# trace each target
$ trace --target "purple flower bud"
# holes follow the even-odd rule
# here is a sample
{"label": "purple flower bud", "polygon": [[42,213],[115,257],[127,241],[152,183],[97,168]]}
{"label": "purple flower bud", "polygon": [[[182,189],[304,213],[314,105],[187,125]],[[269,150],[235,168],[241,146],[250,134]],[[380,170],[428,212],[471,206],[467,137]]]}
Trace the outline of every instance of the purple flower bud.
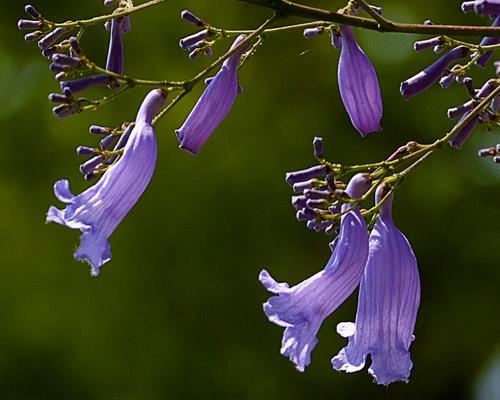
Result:
{"label": "purple flower bud", "polygon": [[55,77],[56,81],[60,82],[65,80],[66,78],[67,80],[67,73],[65,72],[61,72],[57,73]]}
{"label": "purple flower bud", "polygon": [[467,56],[471,51],[462,45],[453,49],[424,70],[406,81],[402,82],[400,90],[403,97],[407,100],[432,86],[443,74],[451,63]]}
{"label": "purple flower bud", "polygon": [[451,85],[455,80],[455,75],[451,73],[449,74],[444,76],[440,78],[439,83],[439,85],[443,88],[449,88]]}
{"label": "purple flower bud", "polygon": [[80,110],[79,109],[78,104],[74,103],[70,104],[62,104],[53,108],[52,110],[54,115],[58,118],[63,118],[76,113]]}
{"label": "purple flower bud", "polygon": [[25,12],[35,19],[41,19],[41,15],[33,6],[28,4],[28,5],[25,6]]}
{"label": "purple flower bud", "polygon": [[486,16],[496,16],[500,14],[500,2],[497,0],[478,0],[474,1],[470,1],[462,3],[462,10],[465,12],[470,12],[471,3],[473,3],[473,8],[475,13],[479,15]]}
{"label": "purple flower bud", "polygon": [[86,176],[92,173],[99,165],[103,164],[105,160],[103,156],[99,155],[90,159],[84,163],[80,165],[79,169],[81,173],[85,176]]}
{"label": "purple flower bud", "polygon": [[327,199],[331,197],[331,193],[330,190],[329,190],[307,189],[305,190],[304,191],[304,195],[309,199]]}
{"label": "purple flower bud", "polygon": [[434,53],[437,54],[441,54],[443,50],[444,49],[440,46],[435,46],[433,50]]}
{"label": "purple flower bud", "polygon": [[198,48],[194,49],[194,50],[190,52],[188,56],[190,60],[194,60],[195,59],[199,56],[200,52],[200,50],[201,49]]}
{"label": "purple flower bud", "polygon": [[77,38],[75,37],[70,37],[69,40],[70,45],[73,52],[77,55],[81,55],[82,53],[82,51]]}
{"label": "purple flower bud", "polygon": [[299,210],[306,207],[307,199],[305,196],[292,196],[291,201],[292,201],[292,205],[295,209]]}
{"label": "purple flower bud", "polygon": [[434,22],[433,24],[432,20],[428,19],[424,21],[424,25],[434,25]]}
{"label": "purple flower bud", "polygon": [[29,33],[24,36],[24,40],[27,42],[31,42],[37,40],[44,35],[43,34],[41,31],[35,31],[30,33]]}
{"label": "purple flower bud", "polygon": [[92,125],[91,127],[90,125],[89,132],[92,134],[98,135],[102,135],[109,134],[112,130],[112,128],[104,127],[96,125]]}
{"label": "purple flower bud", "polygon": [[500,156],[497,156],[493,157],[493,159],[494,163],[499,164],[500,164]]}
{"label": "purple flower bud", "polygon": [[104,0],[104,6],[106,7],[110,7],[114,5],[116,1],[117,0]]}
{"label": "purple flower bud", "polygon": [[28,20],[22,19],[18,21],[18,28],[19,30],[26,29],[37,29],[42,27],[43,26],[43,22],[38,20]]}
{"label": "purple flower bud", "polygon": [[462,116],[463,114],[472,110],[476,106],[476,102],[472,100],[471,100],[457,107],[448,109],[447,116],[451,119]]}
{"label": "purple flower bud", "polygon": [[495,70],[495,74],[498,76],[496,77],[500,77],[500,61],[495,61],[494,64]]}
{"label": "purple flower bud", "polygon": [[51,59],[53,55],[57,53],[58,49],[57,50],[57,46],[53,46],[43,50],[42,53],[43,56],[49,59]]}
{"label": "purple flower bud", "polygon": [[296,217],[298,221],[305,221],[309,220],[316,219],[318,216],[315,211],[309,208],[303,208],[296,213]]}
{"label": "purple flower bud", "polygon": [[323,165],[318,165],[313,167],[303,170],[292,172],[286,174],[285,179],[288,184],[292,186],[297,183],[305,181],[312,178],[320,176],[325,175],[327,171],[327,167]]}
{"label": "purple flower bud", "polygon": [[[451,140],[450,140],[449,144],[456,149],[460,149],[471,134],[479,121],[479,117],[477,114],[472,120],[459,130]],[[459,121],[459,125],[469,114],[468,113],[463,115]]]}
{"label": "purple flower bud", "polygon": [[324,33],[325,30],[324,27],[318,27],[314,28],[308,28],[303,31],[303,35],[305,38],[309,38],[317,36]]}
{"label": "purple flower bud", "polygon": [[205,40],[210,37],[211,33],[206,29],[189,36],[188,36],[184,38],[179,41],[179,45],[182,49],[186,50],[190,50],[190,48],[199,42]]}
{"label": "purple flower bud", "polygon": [[[483,54],[477,59],[475,63],[479,66],[485,68],[489,60],[492,56],[494,52],[495,51],[488,51]],[[495,45],[499,43],[500,43],[500,37],[484,37],[480,43],[480,46],[484,46]],[[492,25],[492,27],[496,27],[500,26],[500,16],[497,16]],[[472,55],[475,56],[475,54]]]}
{"label": "purple flower bud", "polygon": [[492,79],[490,80],[488,80],[482,87],[477,94],[478,99],[479,98],[483,98],[486,97],[497,87],[497,83],[496,80]]}
{"label": "purple flower bud", "polygon": [[474,8],[476,1],[467,1],[462,3],[461,8],[464,13],[469,13],[474,11]]}
{"label": "purple flower bud", "polygon": [[81,156],[93,156],[100,153],[98,149],[85,146],[79,146],[76,150],[77,154]]}
{"label": "purple flower bud", "polygon": [[51,63],[49,67],[51,71],[55,73],[64,72],[68,72],[72,69],[71,66],[67,65],[59,64],[55,63]]}
{"label": "purple flower bud", "polygon": [[496,112],[500,111],[500,97],[498,96],[497,95],[493,101],[492,100],[491,106],[490,106],[492,110],[496,113]]}
{"label": "purple flower bud", "polygon": [[429,48],[442,45],[443,41],[441,37],[437,37],[433,38],[421,41],[418,41],[414,43],[414,50],[418,52],[422,51]]}
{"label": "purple flower bud", "polygon": [[322,137],[314,137],[313,142],[313,146],[314,156],[317,158],[322,159],[324,155],[324,146]]}
{"label": "purple flower bud", "polygon": [[303,182],[299,182],[299,183],[293,185],[293,191],[297,193],[302,193],[305,189],[309,189],[314,188],[319,181],[318,180],[313,178],[313,179],[308,180]]}
{"label": "purple flower bud", "polygon": [[383,109],[380,89],[376,72],[368,58],[356,42],[352,27],[348,26],[341,26],[340,29],[342,37],[342,50],[339,63],[338,72],[338,80],[341,97],[353,125],[360,133],[363,136],[373,132],[381,131],[380,121],[382,116]]}
{"label": "purple flower bud", "polygon": [[68,104],[72,102],[72,98],[58,93],[51,93],[48,97],[49,101],[55,103],[59,103]]}
{"label": "purple flower bud", "polygon": [[57,28],[42,38],[38,43],[38,47],[42,50],[43,50],[53,45],[66,33],[66,29],[62,28]]}
{"label": "purple flower bud", "polygon": [[496,154],[497,153],[495,148],[493,147],[494,148],[489,148],[481,149],[478,151],[478,155],[483,158],[488,157],[495,156]]}
{"label": "purple flower bud", "polygon": [[55,63],[64,65],[73,66],[77,66],[81,64],[81,58],[69,56],[65,54],[54,54],[52,57],[52,61]]}
{"label": "purple flower bud", "polygon": [[112,80],[108,75],[104,74],[99,74],[72,81],[63,82],[62,81],[60,85],[62,90],[68,89],[72,93],[74,94],[84,90],[90,87],[98,85],[108,85]]}
{"label": "purple flower bud", "polygon": [[183,10],[181,13],[181,18],[190,23],[196,26],[200,27],[204,27],[206,24],[203,20],[195,15],[195,14],[188,10]]}
{"label": "purple flower bud", "polygon": [[118,138],[118,136],[113,134],[110,134],[108,135],[100,141],[100,146],[102,150],[110,150],[115,143],[117,142]]}
{"label": "purple flower bud", "polygon": [[327,183],[329,188],[331,191],[335,191],[336,189],[335,179],[334,176],[327,174],[329,175],[326,175],[325,179]]}
{"label": "purple flower bud", "polygon": [[313,231],[319,232],[328,228],[333,225],[331,221],[310,220],[309,220],[306,225],[308,229],[315,230]]}
{"label": "purple flower bud", "polygon": [[329,204],[327,200],[325,199],[314,199],[308,198],[308,200],[306,202],[306,206],[310,208],[326,208],[328,205]]}
{"label": "purple flower bud", "polygon": [[475,89],[473,83],[473,79],[469,77],[465,77],[463,80],[463,84],[465,85],[467,92],[468,93],[470,97],[474,98],[476,95]]}
{"label": "purple flower bud", "polygon": [[[207,47],[209,48],[205,48],[204,51],[204,55],[209,57],[212,56],[213,53],[211,48]],[[238,94],[240,94],[239,92]]]}

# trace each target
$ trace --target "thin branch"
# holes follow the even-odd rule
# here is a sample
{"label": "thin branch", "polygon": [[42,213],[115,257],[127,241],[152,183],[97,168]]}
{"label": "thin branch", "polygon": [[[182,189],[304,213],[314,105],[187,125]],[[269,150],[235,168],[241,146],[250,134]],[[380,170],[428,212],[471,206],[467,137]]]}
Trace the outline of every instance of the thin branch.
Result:
{"label": "thin branch", "polygon": [[328,21],[330,22],[383,32],[412,33],[418,34],[439,35],[485,36],[496,37],[500,37],[500,27],[480,26],[433,25],[415,24],[398,23],[387,20],[391,25],[381,26],[380,23],[371,19],[341,14],[327,10],[317,8],[295,3],[288,0],[239,0],[239,1],[264,7],[274,10],[282,17],[289,17],[293,16],[313,20]]}

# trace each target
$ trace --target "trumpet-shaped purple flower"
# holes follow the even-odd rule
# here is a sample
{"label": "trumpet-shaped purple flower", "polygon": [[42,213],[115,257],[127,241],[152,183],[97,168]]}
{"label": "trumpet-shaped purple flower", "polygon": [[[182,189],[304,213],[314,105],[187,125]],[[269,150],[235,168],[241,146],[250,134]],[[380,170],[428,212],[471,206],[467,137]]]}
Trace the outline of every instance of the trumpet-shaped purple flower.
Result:
{"label": "trumpet-shaped purple flower", "polygon": [[[197,154],[200,149],[231,110],[239,90],[237,71],[238,65],[241,57],[248,48],[248,46],[243,45],[224,62],[220,70],[210,82],[185,122],[176,132],[178,138],[180,142],[180,148],[184,149],[193,154]],[[246,37],[241,34],[235,41],[231,48],[239,46]]]}
{"label": "trumpet-shaped purple flower", "polygon": [[[408,240],[394,225],[391,214],[392,197],[384,205],[372,231],[369,242],[369,256],[360,286],[356,323],[342,323],[336,328],[341,336],[349,338],[349,343],[332,361],[333,367],[339,371],[354,372],[363,368],[368,354],[370,354],[372,362],[369,372],[375,379],[377,383],[386,385],[396,381],[407,381],[412,367],[409,351],[410,344],[414,339],[413,332],[420,299],[420,285],[416,259]],[[384,194],[380,187],[377,192],[377,203]]]}
{"label": "trumpet-shaped purple flower", "polygon": [[414,76],[401,83],[400,91],[403,97],[407,100],[427,89],[440,79],[446,71],[449,65],[454,62],[467,56],[471,51],[462,45],[453,49],[438,59],[438,60],[428,67]]}
{"label": "trumpet-shaped purple flower", "polygon": [[[310,362],[310,354],[319,340],[315,337],[324,319],[334,311],[355,289],[359,284],[368,255],[368,236],[366,224],[358,209],[354,209],[342,217],[340,232],[335,242],[333,253],[324,269],[296,286],[289,287],[287,283],[278,283],[264,269],[260,274],[259,279],[266,289],[277,295],[270,298],[264,305],[264,311],[270,321],[285,328],[282,341],[281,354],[287,357],[295,364],[297,369],[302,372]],[[370,182],[366,175],[358,174],[350,182],[347,189],[348,194],[354,197],[360,197],[370,188]],[[347,211],[353,205],[343,204],[343,211]]]}
{"label": "trumpet-shaped purple flower", "polygon": [[340,30],[342,38],[342,49],[338,69],[338,80],[341,96],[346,109],[355,128],[364,136],[372,132],[376,132],[382,130],[380,123],[383,111],[381,95],[377,75],[370,61],[356,41],[352,27],[346,26],[341,26]]}
{"label": "trumpet-shaped purple flower", "polygon": [[102,177],[96,184],[77,196],[72,194],[67,180],[57,181],[54,188],[56,197],[62,202],[67,204],[66,209],[60,210],[53,206],[49,210],[47,216],[47,222],[55,222],[73,229],[78,229],[82,232],[80,245],[74,256],[78,260],[86,260],[91,266],[91,275],[97,276],[102,265],[110,260],[111,254],[108,238],[144,192],[152,177],[156,163],[157,151],[156,139],[152,125],[152,119],[165,103],[165,92],[157,89],[149,93],[140,107],[134,128],[124,149],[122,158],[106,171]]}

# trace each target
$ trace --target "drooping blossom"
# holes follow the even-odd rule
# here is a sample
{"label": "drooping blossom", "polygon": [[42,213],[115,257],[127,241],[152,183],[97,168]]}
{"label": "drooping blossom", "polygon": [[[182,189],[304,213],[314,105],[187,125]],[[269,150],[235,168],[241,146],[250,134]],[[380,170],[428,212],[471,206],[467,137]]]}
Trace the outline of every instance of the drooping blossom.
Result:
{"label": "drooping blossom", "polygon": [[[334,311],[355,289],[359,284],[368,255],[368,236],[366,224],[358,208],[351,209],[352,204],[343,204],[343,210],[348,212],[342,218],[340,232],[335,242],[333,253],[324,269],[302,282],[292,287],[285,283],[277,283],[265,269],[260,274],[259,279],[266,289],[275,295],[264,304],[264,311],[270,321],[285,328],[282,340],[281,354],[289,358],[299,371],[303,371],[310,362],[311,353],[318,341],[316,336],[324,319]],[[358,174],[352,178],[346,191],[351,197],[361,197],[370,187],[370,180],[366,174]]]}
{"label": "drooping blossom", "polygon": [[51,205],[47,215],[47,222],[55,222],[73,229],[79,229],[82,233],[79,247],[74,255],[77,260],[87,261],[91,267],[91,275],[98,276],[100,267],[111,259],[110,245],[108,241],[109,237],[140,197],[149,183],[153,174],[156,162],[157,152],[157,145],[152,123],[152,119],[165,103],[165,92],[157,89],[149,93],[142,104],[137,115],[135,126],[125,147],[121,158],[112,166],[108,169],[97,183],[80,194],[76,196],[71,193],[68,180],[57,181],[54,188],[56,197],[62,202],[68,204],[62,211]]}
{"label": "drooping blossom", "polygon": [[360,132],[363,137],[369,133],[382,130],[380,123],[383,111],[381,95],[377,75],[373,66],[370,61],[356,41],[352,27],[348,26],[341,26],[340,31],[342,39],[342,49],[338,69],[338,80],[341,97],[353,125]]}
{"label": "drooping blossom", "polygon": [[[420,284],[416,258],[408,241],[393,223],[391,212],[392,196],[382,207],[380,214],[370,235],[368,259],[361,282],[355,323],[340,323],[336,329],[340,335],[349,339],[349,343],[332,361],[333,368],[347,372],[355,372],[363,369],[368,353],[371,357],[371,365],[368,371],[375,379],[377,383],[386,385],[396,381],[407,381],[412,367],[409,350],[410,345],[414,338],[413,334],[420,298]],[[378,188],[376,197],[378,203],[384,195],[384,188]]]}
{"label": "drooping blossom", "polygon": [[[237,71],[241,56],[248,50],[248,46],[242,45],[238,50],[225,60],[221,68],[212,80],[210,80],[207,87],[195,106],[182,126],[175,132],[180,142],[180,148],[184,149],[193,154],[197,154],[200,149],[228,114],[232,107],[239,91],[239,87]],[[241,44],[247,38],[243,35],[239,35],[231,47],[233,49]]]}
{"label": "drooping blossom", "polygon": [[[441,78],[447,71],[448,66],[454,62],[465,57],[470,53],[469,49],[463,46],[460,46],[453,49],[441,57],[431,65],[412,77],[401,83],[400,91],[403,97],[407,100],[416,95],[426,90]],[[450,85],[454,78],[453,74],[449,74],[450,82]]]}

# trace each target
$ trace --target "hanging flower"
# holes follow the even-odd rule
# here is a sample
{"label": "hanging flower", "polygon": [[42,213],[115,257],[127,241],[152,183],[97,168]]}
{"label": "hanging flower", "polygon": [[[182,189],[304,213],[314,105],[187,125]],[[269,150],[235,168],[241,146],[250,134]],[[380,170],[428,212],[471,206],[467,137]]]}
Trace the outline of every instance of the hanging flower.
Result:
{"label": "hanging flower", "polygon": [[100,267],[111,259],[110,245],[108,239],[112,233],[134,205],[142,194],[151,180],[155,168],[157,153],[157,145],[152,123],[153,117],[164,105],[166,96],[165,92],[159,89],[155,89],[148,94],[139,110],[135,124],[123,152],[123,156],[105,172],[101,179],[93,186],[76,196],[71,193],[68,180],[57,181],[54,188],[56,197],[62,202],[67,204],[66,208],[60,210],[53,206],[49,209],[47,216],[47,222],[55,222],[73,229],[79,229],[82,233],[80,240],[80,245],[74,256],[78,260],[85,260],[90,264],[92,276],[98,276]]}
{"label": "hanging flower", "polygon": [[[356,323],[342,323],[338,325],[337,330],[341,336],[349,338],[349,344],[332,359],[333,368],[347,372],[354,372],[363,368],[368,354],[370,354],[372,362],[369,372],[375,379],[377,383],[385,385],[397,381],[407,381],[412,367],[409,351],[410,344],[414,339],[413,332],[420,299],[420,284],[416,258],[408,241],[393,223],[391,212],[392,196],[383,206],[369,239],[369,256],[360,286]],[[376,197],[378,203],[384,195],[384,188],[378,188]]]}

